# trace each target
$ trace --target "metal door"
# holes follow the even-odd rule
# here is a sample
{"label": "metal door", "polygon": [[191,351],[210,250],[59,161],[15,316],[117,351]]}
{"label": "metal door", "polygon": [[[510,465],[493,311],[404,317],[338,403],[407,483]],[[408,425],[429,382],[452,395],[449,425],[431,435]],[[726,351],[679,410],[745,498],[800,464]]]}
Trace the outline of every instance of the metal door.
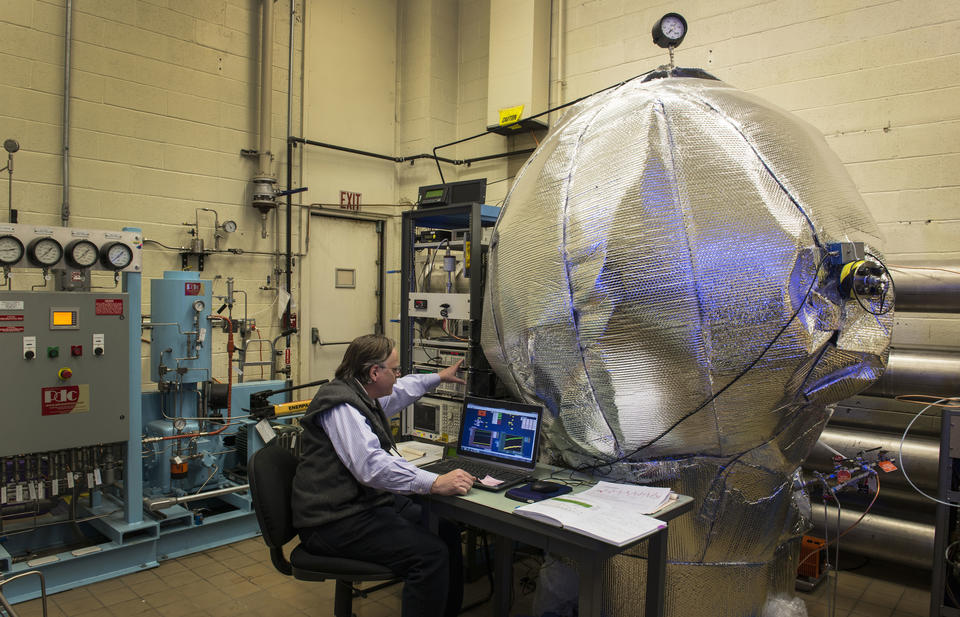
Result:
{"label": "metal door", "polygon": [[382,222],[314,215],[311,224],[311,235],[309,253],[311,280],[308,310],[310,314],[310,379],[332,378],[349,341],[358,336],[375,332],[378,326],[380,296],[379,289],[382,275],[380,260]]}

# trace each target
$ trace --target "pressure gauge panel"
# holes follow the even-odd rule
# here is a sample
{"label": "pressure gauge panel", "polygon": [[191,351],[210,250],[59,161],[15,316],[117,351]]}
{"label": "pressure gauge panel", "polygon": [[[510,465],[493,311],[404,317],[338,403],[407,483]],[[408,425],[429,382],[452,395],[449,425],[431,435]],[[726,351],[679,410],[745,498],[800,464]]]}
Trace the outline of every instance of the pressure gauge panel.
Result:
{"label": "pressure gauge panel", "polygon": [[120,242],[112,242],[101,247],[100,254],[100,259],[101,263],[105,268],[113,270],[121,270],[127,267],[131,262],[133,258],[133,254],[132,250],[127,244]]}
{"label": "pressure gauge panel", "polygon": [[83,239],[71,241],[65,248],[66,260],[69,265],[75,268],[88,268],[92,266],[97,262],[99,255],[99,249],[93,242]]}
{"label": "pressure gauge panel", "polygon": [[0,236],[0,265],[5,266],[12,266],[21,260],[24,254],[24,248],[23,244],[16,236],[10,235]]}
{"label": "pressure gauge panel", "polygon": [[193,302],[193,306],[194,310],[198,313],[202,313],[205,307],[205,304],[203,300],[198,299]]}
{"label": "pressure gauge panel", "polygon": [[684,38],[687,31],[687,24],[684,18],[680,15],[676,13],[668,13],[659,19],[654,25],[652,33],[654,43],[663,48],[675,47],[679,45]]}
{"label": "pressure gauge panel", "polygon": [[27,254],[28,258],[34,265],[46,268],[57,264],[63,258],[63,247],[55,238],[45,236],[33,239],[27,246]]}

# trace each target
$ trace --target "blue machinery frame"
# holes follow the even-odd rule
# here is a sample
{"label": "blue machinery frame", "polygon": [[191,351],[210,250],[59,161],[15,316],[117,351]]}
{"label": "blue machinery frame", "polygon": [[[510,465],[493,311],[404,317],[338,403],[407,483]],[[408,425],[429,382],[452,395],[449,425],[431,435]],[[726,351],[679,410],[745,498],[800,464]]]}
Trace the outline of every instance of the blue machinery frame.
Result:
{"label": "blue machinery frame", "polygon": [[[96,544],[70,550],[60,525],[32,531],[24,536],[53,546],[62,541],[65,549],[54,556],[17,563],[5,543],[0,543],[0,576],[6,578],[31,570],[40,570],[45,577],[47,593],[54,593],[157,566],[162,561],[259,535],[259,530],[248,492],[227,494],[216,498],[232,509],[198,520],[190,509],[177,505],[164,509],[158,520],[144,520],[144,481],[141,438],[144,427],[144,407],[156,404],[157,392],[141,393],[141,366],[140,355],[141,323],[131,315],[129,322],[129,433],[127,442],[122,504],[117,504],[113,497],[102,497],[91,506],[81,507],[77,515],[88,520],[89,525],[105,538]],[[4,595],[12,604],[40,597],[40,587],[31,576],[4,585]],[[249,407],[249,394],[257,390],[283,388],[284,381],[262,381],[233,385],[234,408]],[[130,272],[122,274],[122,290],[128,294],[129,306],[141,310],[141,273]],[[264,444],[255,431],[250,431],[247,455],[251,455]],[[139,228],[124,228],[124,231],[141,232]],[[278,396],[273,402],[285,402]]]}

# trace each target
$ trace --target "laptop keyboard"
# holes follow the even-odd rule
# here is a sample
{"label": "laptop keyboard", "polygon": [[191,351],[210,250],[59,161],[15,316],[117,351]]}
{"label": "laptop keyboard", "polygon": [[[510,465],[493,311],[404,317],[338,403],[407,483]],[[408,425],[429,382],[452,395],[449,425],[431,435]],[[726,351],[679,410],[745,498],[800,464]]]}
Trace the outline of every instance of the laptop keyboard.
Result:
{"label": "laptop keyboard", "polygon": [[429,471],[440,474],[443,474],[456,469],[462,469],[481,480],[488,475],[505,482],[523,481],[530,475],[525,472],[518,472],[507,470],[501,467],[494,466],[475,461],[460,459],[445,459],[423,467]]}

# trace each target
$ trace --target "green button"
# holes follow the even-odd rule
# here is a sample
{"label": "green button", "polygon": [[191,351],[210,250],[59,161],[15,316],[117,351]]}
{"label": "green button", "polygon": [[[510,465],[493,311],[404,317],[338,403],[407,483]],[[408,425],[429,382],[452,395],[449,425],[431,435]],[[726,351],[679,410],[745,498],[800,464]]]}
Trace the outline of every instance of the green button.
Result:
{"label": "green button", "polygon": [[47,353],[48,357],[53,358],[55,358],[59,356],[59,347],[48,347],[47,349]]}

